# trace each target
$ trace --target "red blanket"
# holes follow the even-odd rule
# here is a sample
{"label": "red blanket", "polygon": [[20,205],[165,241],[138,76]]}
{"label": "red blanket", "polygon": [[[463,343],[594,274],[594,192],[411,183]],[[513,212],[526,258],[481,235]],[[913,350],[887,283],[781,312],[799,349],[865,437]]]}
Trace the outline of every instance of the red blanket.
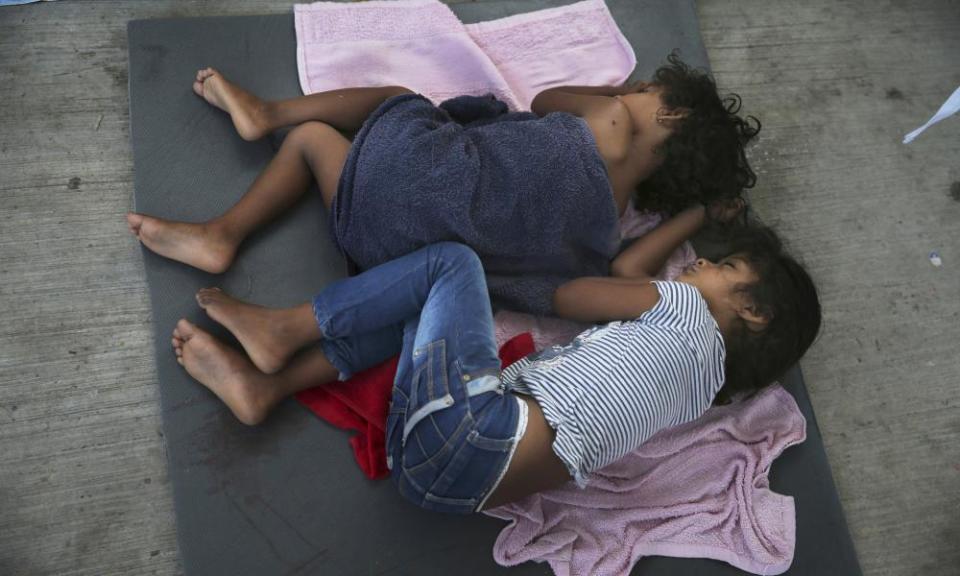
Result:
{"label": "red blanket", "polygon": [[[399,360],[397,356],[378,365],[356,374],[349,380],[327,384],[298,393],[295,398],[321,418],[340,428],[357,431],[349,440],[358,464],[365,474],[372,479],[385,478],[389,473],[386,464],[385,437],[385,426],[392,388]],[[506,342],[499,350],[502,368],[506,367],[534,351],[533,339],[529,333],[523,333]]]}

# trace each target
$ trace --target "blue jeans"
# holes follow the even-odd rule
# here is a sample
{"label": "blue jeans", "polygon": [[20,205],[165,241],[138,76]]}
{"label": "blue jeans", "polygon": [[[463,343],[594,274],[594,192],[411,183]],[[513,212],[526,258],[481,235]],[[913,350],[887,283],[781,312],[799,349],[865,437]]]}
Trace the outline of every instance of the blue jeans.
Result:
{"label": "blue jeans", "polygon": [[476,511],[502,476],[518,439],[522,410],[516,398],[505,390],[499,379],[500,365],[494,338],[492,315],[483,271],[475,252],[457,243],[441,243],[432,245],[331,285],[313,299],[314,315],[323,334],[321,345],[328,360],[340,371],[340,379],[401,353],[386,425],[388,466],[401,494],[421,507],[438,511],[468,513]]}

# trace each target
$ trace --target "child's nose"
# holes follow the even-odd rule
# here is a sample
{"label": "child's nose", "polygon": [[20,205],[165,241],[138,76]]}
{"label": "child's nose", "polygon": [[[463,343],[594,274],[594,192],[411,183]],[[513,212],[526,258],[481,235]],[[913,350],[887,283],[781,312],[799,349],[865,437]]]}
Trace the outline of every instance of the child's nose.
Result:
{"label": "child's nose", "polygon": [[703,258],[698,258],[695,263],[697,267],[703,267],[707,265],[707,260]]}

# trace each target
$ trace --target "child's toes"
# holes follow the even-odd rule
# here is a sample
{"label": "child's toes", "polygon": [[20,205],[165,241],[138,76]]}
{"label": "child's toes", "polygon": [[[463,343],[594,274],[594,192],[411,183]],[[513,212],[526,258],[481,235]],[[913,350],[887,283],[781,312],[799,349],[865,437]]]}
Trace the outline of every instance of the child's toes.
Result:
{"label": "child's toes", "polygon": [[140,229],[143,223],[144,218],[142,214],[132,212],[126,213],[126,218],[130,231],[136,235],[139,235]]}
{"label": "child's toes", "polygon": [[185,319],[180,319],[177,324],[175,329],[178,333],[178,337],[186,343],[196,334],[194,325]]}
{"label": "child's toes", "polygon": [[219,288],[214,287],[212,288],[205,288],[198,291],[195,296],[196,300],[201,308],[205,308],[216,300],[217,296],[222,292]]}

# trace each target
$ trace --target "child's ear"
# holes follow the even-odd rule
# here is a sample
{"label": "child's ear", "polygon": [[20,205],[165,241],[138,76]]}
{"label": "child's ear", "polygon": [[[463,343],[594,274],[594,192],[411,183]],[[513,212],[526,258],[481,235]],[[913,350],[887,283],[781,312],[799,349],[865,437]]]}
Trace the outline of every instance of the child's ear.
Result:
{"label": "child's ear", "polygon": [[749,330],[755,332],[761,332],[766,329],[772,319],[771,315],[760,310],[752,303],[747,303],[738,308],[738,316],[742,319]]}
{"label": "child's ear", "polygon": [[669,109],[664,107],[657,111],[656,119],[659,124],[669,125],[682,120],[690,114],[690,110],[686,108],[671,108]]}

